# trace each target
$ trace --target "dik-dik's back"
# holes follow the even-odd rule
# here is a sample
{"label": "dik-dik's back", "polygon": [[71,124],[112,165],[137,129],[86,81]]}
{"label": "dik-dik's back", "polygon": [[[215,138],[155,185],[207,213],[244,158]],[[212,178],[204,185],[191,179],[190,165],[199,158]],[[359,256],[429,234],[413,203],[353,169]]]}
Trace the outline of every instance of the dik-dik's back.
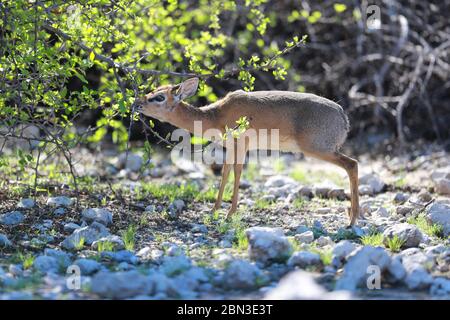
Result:
{"label": "dik-dik's back", "polygon": [[229,94],[223,99],[222,103],[216,104],[219,117],[223,119],[228,126],[232,127],[236,120],[243,116],[247,116],[251,128],[258,129],[279,129],[280,145],[284,151],[323,152],[334,152],[345,142],[349,128],[349,122],[341,106],[331,100],[312,94],[283,91],[266,91],[246,92],[239,90]]}

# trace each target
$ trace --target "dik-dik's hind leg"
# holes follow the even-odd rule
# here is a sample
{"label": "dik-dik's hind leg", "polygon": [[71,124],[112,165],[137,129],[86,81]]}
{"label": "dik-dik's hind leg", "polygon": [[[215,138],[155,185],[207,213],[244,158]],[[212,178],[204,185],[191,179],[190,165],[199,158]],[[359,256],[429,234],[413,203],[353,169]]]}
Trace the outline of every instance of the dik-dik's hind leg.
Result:
{"label": "dik-dik's hind leg", "polygon": [[337,152],[332,153],[312,152],[311,151],[306,153],[306,154],[311,156],[334,164],[346,170],[350,181],[351,204],[350,217],[350,224],[351,226],[355,224],[359,216],[359,202],[358,179],[358,163],[356,160],[349,157],[341,153]]}
{"label": "dik-dik's hind leg", "polygon": [[213,211],[220,209],[222,201],[224,189],[227,183],[229,175],[231,168],[231,164],[227,163],[224,163],[222,171],[222,178],[220,184],[218,195],[214,206]]}

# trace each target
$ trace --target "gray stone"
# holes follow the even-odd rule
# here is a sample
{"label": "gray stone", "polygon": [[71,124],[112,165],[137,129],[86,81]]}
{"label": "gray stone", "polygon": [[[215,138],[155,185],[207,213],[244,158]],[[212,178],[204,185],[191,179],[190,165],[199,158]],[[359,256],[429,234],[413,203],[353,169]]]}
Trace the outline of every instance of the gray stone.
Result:
{"label": "gray stone", "polygon": [[110,234],[107,228],[102,224],[94,222],[89,226],[77,229],[68,237],[60,244],[65,248],[70,250],[75,249],[78,243],[80,243],[80,239],[83,238],[86,245],[92,245],[93,242],[99,239],[107,236]]}
{"label": "gray stone", "polygon": [[268,178],[264,185],[265,188],[275,188],[282,187],[288,185],[295,186],[299,184],[293,179],[287,176],[280,175],[276,175]]}
{"label": "gray stone", "polygon": [[301,270],[297,270],[289,273],[280,280],[276,287],[268,291],[264,298],[268,300],[312,300],[310,299],[319,300],[325,299],[336,300],[344,300],[351,299],[351,293],[343,291],[341,292],[337,291],[328,293],[326,289],[317,284],[312,276],[308,273]]}
{"label": "gray stone", "polygon": [[118,161],[118,165],[120,168],[124,168],[130,171],[132,171],[136,172],[140,170],[143,164],[143,157],[137,154],[129,153],[128,154],[124,153],[119,156]]}
{"label": "gray stone", "polygon": [[401,204],[407,201],[408,200],[408,196],[406,194],[402,193],[398,192],[400,193],[396,193],[393,199],[393,202],[399,204]]}
{"label": "gray stone", "polygon": [[348,240],[342,240],[333,247],[332,253],[333,257],[335,257],[341,260],[345,259],[348,256],[355,250],[359,247],[354,243]]}
{"label": "gray stone", "polygon": [[169,276],[173,275],[178,274],[187,270],[192,266],[192,263],[190,259],[184,255],[178,255],[176,256],[164,256],[162,259],[162,263],[159,269],[161,271],[165,274]]}
{"label": "gray stone", "polygon": [[117,262],[126,262],[133,265],[138,263],[139,262],[139,258],[132,252],[127,250],[119,250],[121,251],[114,252],[112,255],[112,259]]}
{"label": "gray stone", "polygon": [[71,261],[70,255],[64,251],[57,249],[46,248],[44,251],[44,255],[47,256],[55,258],[58,262],[59,266],[66,268],[70,265]]}
{"label": "gray stone", "polygon": [[35,205],[35,201],[33,199],[29,198],[23,198],[25,199],[21,199],[17,205],[17,208],[29,209],[34,207]]}
{"label": "gray stone", "polygon": [[320,266],[322,265],[321,258],[319,254],[306,251],[297,251],[299,252],[294,252],[287,262],[288,265],[294,267],[305,268],[313,266]]}
{"label": "gray stone", "polygon": [[449,236],[450,234],[450,205],[449,203],[439,202],[434,202],[427,210],[427,220],[432,223],[435,224],[439,225],[443,227],[443,232],[444,236]]}
{"label": "gray stone", "polygon": [[102,265],[98,262],[94,260],[81,258],[74,261],[74,265],[75,265],[79,266],[81,273],[81,275],[91,275],[101,270],[102,269]]}
{"label": "gray stone", "polygon": [[385,185],[384,183],[378,175],[374,173],[370,173],[372,174],[367,174],[360,177],[359,180],[360,185],[368,185],[372,194],[380,193],[383,189]]}
{"label": "gray stone", "polygon": [[103,208],[87,208],[89,209],[84,209],[82,212],[82,217],[88,222],[92,222],[94,221],[107,225],[111,224],[113,221],[113,217],[112,213],[108,210]]}
{"label": "gray stone", "polygon": [[372,274],[368,273],[370,266],[375,266],[379,268],[381,274],[390,265],[391,259],[384,249],[380,247],[365,246],[360,249],[355,251],[348,259],[348,261],[344,268],[344,271],[341,277],[336,284],[336,290],[348,290],[353,291],[360,287],[366,287],[368,278]]}
{"label": "gray stone", "polygon": [[150,282],[145,276],[136,271],[129,271],[125,272],[118,272],[114,273],[108,272],[98,272],[92,277],[91,284],[91,291],[101,297],[115,299],[124,299],[133,297],[138,295],[147,294],[150,292]]}
{"label": "gray stone", "polygon": [[372,213],[373,216],[378,217],[389,217],[390,215],[388,211],[388,210],[383,207],[381,207],[376,210],[376,211]]}
{"label": "gray stone", "polygon": [[334,241],[328,236],[321,236],[315,241],[318,246],[322,247],[326,246],[330,246],[334,245]]}
{"label": "gray stone", "polygon": [[396,236],[401,240],[404,241],[402,247],[405,248],[417,247],[421,242],[423,238],[422,232],[414,225],[406,223],[402,223],[400,224],[396,224],[389,227],[383,232],[384,241],[387,243],[387,240]]}
{"label": "gray stone", "polygon": [[70,222],[70,223],[65,224],[64,227],[64,231],[68,232],[72,232],[76,230],[77,229],[81,228],[81,226],[75,223]]}
{"label": "gray stone", "polygon": [[450,165],[449,167],[441,168],[434,171],[433,172],[431,176],[432,179],[437,193],[444,195],[450,195]]}
{"label": "gray stone", "polygon": [[427,268],[431,268],[436,264],[433,258],[426,255],[420,249],[416,248],[411,248],[401,252],[398,256],[402,258],[402,263],[405,269],[407,274],[404,280],[405,283],[410,290],[418,290],[427,289],[431,284],[433,279],[426,269]]}
{"label": "gray stone", "polygon": [[112,245],[112,249],[115,250],[121,250],[125,248],[124,242],[121,237],[120,237],[116,235],[109,235],[105,237],[103,237],[93,242],[91,246],[93,250],[98,250],[98,245],[101,243],[109,243]]}
{"label": "gray stone", "polygon": [[450,297],[450,279],[442,278],[444,277],[436,277],[431,284],[430,293],[433,296],[444,297],[446,296],[447,298]]}
{"label": "gray stone", "polygon": [[8,247],[12,245],[11,241],[8,238],[5,234],[0,234],[0,248],[3,247]]}
{"label": "gray stone", "polygon": [[406,271],[401,261],[401,258],[397,256],[392,259],[387,269],[388,274],[389,272],[389,277],[388,282],[393,283],[399,282],[403,280],[404,279],[406,275]]}
{"label": "gray stone", "polygon": [[49,197],[47,200],[46,204],[50,206],[56,207],[65,206],[63,207],[68,207],[72,205],[74,201],[72,199],[65,196],[58,196],[56,197]]}
{"label": "gray stone", "polygon": [[401,205],[396,208],[396,214],[402,216],[406,216],[411,213],[414,209],[413,207],[405,205]]}
{"label": "gray stone", "polygon": [[53,257],[49,256],[42,255],[37,257],[36,257],[33,263],[33,267],[38,271],[45,274],[45,273],[52,272],[57,273],[60,266],[60,265],[57,259]]}
{"label": "gray stone", "polygon": [[19,211],[13,211],[3,214],[0,215],[0,224],[1,224],[9,226],[14,226],[20,224],[25,218],[23,214]]}
{"label": "gray stone", "polygon": [[258,227],[253,227],[245,230],[249,243],[248,251],[251,259],[264,263],[286,261],[292,253],[292,247],[287,237],[285,237],[282,230],[278,228]]}
{"label": "gray stone", "polygon": [[262,271],[255,265],[245,260],[233,260],[228,266],[225,270],[223,277],[223,284],[225,288],[232,289],[251,289],[257,287],[257,284],[263,276]]}
{"label": "gray stone", "polygon": [[299,242],[308,244],[314,241],[314,233],[311,231],[305,231],[305,232],[298,234],[295,235],[295,239]]}
{"label": "gray stone", "polygon": [[67,212],[67,210],[63,207],[59,207],[57,208],[53,211],[53,215],[59,217],[64,216]]}

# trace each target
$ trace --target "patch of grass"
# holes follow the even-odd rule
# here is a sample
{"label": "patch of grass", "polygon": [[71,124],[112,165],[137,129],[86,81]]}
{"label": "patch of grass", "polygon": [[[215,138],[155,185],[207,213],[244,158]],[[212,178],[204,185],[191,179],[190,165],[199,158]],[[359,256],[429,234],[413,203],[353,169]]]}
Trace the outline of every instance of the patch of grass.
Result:
{"label": "patch of grass", "polygon": [[288,241],[290,242],[292,246],[293,252],[300,251],[303,249],[300,246],[299,242],[293,237],[288,237]]}
{"label": "patch of grass", "polygon": [[340,174],[334,171],[320,170],[312,170],[311,172],[307,172],[302,165],[296,165],[289,175],[293,179],[303,184],[307,184],[307,185],[319,183],[325,181],[323,180],[328,180],[335,184],[335,185],[340,187],[344,187],[346,183],[346,180],[342,178]]}
{"label": "patch of grass", "polygon": [[[199,192],[195,198],[196,201],[209,202],[215,202],[216,199],[218,194],[218,188],[211,184],[205,192]],[[231,201],[232,195],[232,188],[233,190],[232,184],[228,183],[225,187],[223,195],[223,201],[227,201],[225,202]]]}
{"label": "patch of grass", "polygon": [[179,185],[175,184],[162,184],[146,183],[142,185],[143,192],[148,194],[152,196],[157,199],[166,199],[170,201],[174,201],[176,199],[191,200],[195,198],[199,194],[199,190],[197,185],[192,183],[187,183]]}
{"label": "patch of grass", "polygon": [[412,217],[408,218],[407,222],[410,224],[416,225],[421,231],[429,236],[431,236],[442,237],[443,233],[443,228],[441,225],[433,224],[429,223],[426,218],[423,214],[421,214],[416,217]]}
{"label": "patch of grass", "polygon": [[274,161],[273,168],[276,173],[282,173],[285,169],[286,167],[283,159],[281,158],[279,158]]}
{"label": "patch of grass", "polygon": [[321,260],[324,266],[325,265],[326,266],[331,264],[332,262],[332,249],[330,248],[318,248],[317,246],[313,245],[311,245],[309,251],[313,253],[319,254]]}
{"label": "patch of grass", "polygon": [[224,235],[226,233],[233,228],[234,232],[233,247],[239,250],[245,250],[248,246],[248,240],[246,236],[245,231],[248,225],[242,221],[242,215],[237,211],[232,217],[231,221],[222,220],[217,226],[217,231]]}
{"label": "patch of grass", "polygon": [[300,210],[305,208],[307,204],[305,199],[301,198],[297,198],[293,200],[292,207],[297,210]]}
{"label": "patch of grass", "polygon": [[249,162],[247,165],[247,166],[243,172],[243,178],[249,181],[253,181],[258,177],[259,177],[258,167],[257,163]]}
{"label": "patch of grass", "polygon": [[301,166],[295,166],[293,170],[290,175],[290,177],[299,182],[303,183],[307,183],[308,181],[307,174],[303,167]]}
{"label": "patch of grass", "polygon": [[352,229],[340,228],[335,234],[331,236],[334,241],[349,240],[358,240],[359,238],[359,237]]}
{"label": "patch of grass", "polygon": [[22,264],[23,268],[26,269],[30,269],[33,265],[35,259],[34,255],[30,253],[26,253],[19,251],[18,250],[10,259],[11,263],[20,264]]}
{"label": "patch of grass", "polygon": [[383,234],[379,233],[374,233],[376,234],[371,234],[362,236],[360,240],[363,245],[378,246],[383,246],[383,241],[384,239]]}
{"label": "patch of grass", "polygon": [[258,209],[268,209],[272,206],[273,202],[266,200],[268,199],[263,199],[259,198],[255,201],[254,207]]}
{"label": "patch of grass", "polygon": [[134,250],[136,233],[136,229],[134,225],[130,225],[126,230],[122,231],[122,240],[124,241],[124,245],[126,250],[132,251]]}
{"label": "patch of grass", "polygon": [[396,235],[391,238],[387,238],[386,240],[386,244],[389,249],[393,252],[399,252],[405,241],[400,239],[400,238]]}
{"label": "patch of grass", "polygon": [[79,242],[74,243],[74,248],[77,250],[82,250],[84,248],[85,242],[85,238],[83,237],[79,237],[81,238],[77,241]]}
{"label": "patch of grass", "polygon": [[108,241],[101,241],[103,242],[99,242],[97,246],[97,251],[100,253],[106,251],[114,251],[114,244],[112,242]]}

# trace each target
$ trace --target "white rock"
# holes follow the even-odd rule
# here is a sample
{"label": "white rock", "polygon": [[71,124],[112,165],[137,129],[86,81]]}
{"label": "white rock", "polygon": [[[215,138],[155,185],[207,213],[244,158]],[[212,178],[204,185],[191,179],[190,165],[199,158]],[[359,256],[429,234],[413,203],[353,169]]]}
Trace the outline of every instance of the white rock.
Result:
{"label": "white rock", "polygon": [[371,193],[376,194],[376,193],[380,193],[383,189],[385,185],[378,175],[371,173],[372,174],[367,174],[360,177],[359,180],[360,185],[365,185],[369,186]]}
{"label": "white rock", "polygon": [[94,260],[81,258],[74,261],[74,265],[76,265],[80,267],[81,275],[91,275],[101,270],[102,266],[100,263]]}
{"label": "white rock", "polygon": [[299,252],[294,252],[290,258],[289,259],[287,263],[289,266],[303,268],[314,266],[319,266],[322,264],[320,255],[319,254],[306,251],[297,251]]}
{"label": "white rock", "polygon": [[67,268],[70,265],[71,261],[70,255],[64,251],[57,249],[46,248],[44,251],[44,255],[47,256],[55,258],[60,266],[63,268]]}
{"label": "white rock", "polygon": [[120,168],[124,168],[131,171],[135,171],[135,172],[139,171],[143,164],[143,159],[141,155],[130,153],[124,153],[119,156],[118,161],[118,165]]}
{"label": "white rock", "polygon": [[68,237],[60,244],[66,249],[75,249],[81,238],[84,238],[84,243],[87,245],[92,245],[93,242],[101,238],[109,235],[108,229],[102,224],[94,222],[89,226],[77,229]]}
{"label": "white rock", "polygon": [[29,198],[23,198],[25,199],[21,199],[19,203],[17,205],[18,208],[29,209],[34,207],[35,205],[35,201],[33,199]]}
{"label": "white rock", "polygon": [[389,282],[394,283],[398,282],[404,279],[406,275],[406,271],[401,261],[401,257],[396,257],[392,259],[391,258],[391,262],[388,267],[387,270],[390,276]]}
{"label": "white rock", "polygon": [[0,224],[6,225],[9,226],[14,226],[20,224],[25,218],[23,214],[19,211],[11,211],[0,215]]}
{"label": "white rock", "polygon": [[390,215],[387,209],[383,207],[381,207],[376,210],[376,211],[372,213],[373,216],[378,217],[389,217]]}
{"label": "white rock", "polygon": [[105,237],[103,237],[93,242],[91,246],[93,248],[91,249],[97,250],[100,243],[104,243],[106,242],[111,244],[113,248],[113,250],[121,250],[125,248],[124,242],[121,237],[120,237],[116,235],[109,235]]}
{"label": "white rock", "polygon": [[306,231],[299,234],[296,234],[295,237],[296,240],[301,243],[305,243],[308,244],[314,241],[314,233],[311,231]]}
{"label": "white rock", "polygon": [[42,273],[54,272],[54,273],[58,272],[59,266],[58,260],[54,257],[41,255],[36,258],[33,262],[33,267],[38,271]]}
{"label": "white rock", "polygon": [[396,236],[401,240],[405,242],[401,247],[407,248],[416,247],[420,244],[423,239],[423,235],[421,231],[414,225],[406,223],[402,223],[400,224],[396,224],[389,227],[383,232],[384,241],[387,242],[387,240]]}
{"label": "white rock", "polygon": [[250,258],[263,263],[267,263],[273,261],[286,261],[292,252],[292,247],[287,237],[285,237],[283,232],[280,228],[257,227],[252,227],[245,231],[249,242],[249,246],[248,250]]}
{"label": "white rock", "polygon": [[436,277],[431,284],[430,293],[433,296],[445,296],[450,297],[450,279],[448,279],[441,277]]}
{"label": "white rock", "polygon": [[352,252],[358,248],[358,246],[354,243],[348,240],[343,240],[334,246],[334,247],[332,251],[332,255],[337,258],[341,260],[344,259],[352,253]]}
{"label": "white rock", "polygon": [[136,271],[129,271],[125,272],[118,272],[114,273],[110,272],[98,272],[92,277],[91,284],[91,291],[101,297],[116,299],[124,299],[143,294],[148,294],[150,291],[150,283],[146,276],[143,275]]}
{"label": "white rock", "polygon": [[223,284],[226,288],[231,289],[251,289],[256,287],[258,282],[258,278],[262,278],[263,275],[261,270],[255,265],[245,260],[234,260],[229,264],[224,273],[223,280]]}
{"label": "white rock", "polygon": [[74,201],[72,199],[65,196],[59,196],[55,197],[52,197],[48,198],[46,204],[50,206],[57,207],[61,206],[68,207],[72,205]]}
{"label": "white rock", "polygon": [[334,241],[328,236],[321,236],[315,241],[318,246],[322,247],[326,246],[330,246],[334,245]]}
{"label": "white rock", "polygon": [[274,175],[276,176],[272,176],[265,182],[264,186],[265,188],[269,188],[276,187],[274,188],[282,187],[287,186],[285,185],[294,186],[298,186],[298,183],[293,179],[287,176],[279,175]]}
{"label": "white rock", "polygon": [[87,208],[82,211],[82,217],[88,222],[96,221],[105,225],[108,225],[112,223],[113,219],[113,217],[112,213],[108,210],[103,208]]}
{"label": "white rock", "polygon": [[404,281],[410,290],[419,290],[428,288],[430,286],[433,279],[431,275],[427,271],[424,267],[431,268],[435,265],[434,259],[430,257],[423,253],[420,249],[416,248],[411,248],[401,252],[399,255],[401,257],[403,266],[404,266],[407,274]]}
{"label": "white rock", "polygon": [[366,287],[368,278],[372,274],[369,267],[373,266],[379,268],[381,274],[389,266],[391,259],[384,249],[380,247],[365,246],[360,249],[355,251],[348,259],[348,261],[344,268],[344,271],[341,277],[336,284],[336,290],[349,290],[353,291],[360,287]]}
{"label": "white rock", "polygon": [[435,189],[436,187],[436,192],[443,195],[450,195],[450,165],[449,167],[437,169],[432,173],[431,177],[434,183]]}
{"label": "white rock", "polygon": [[12,245],[11,241],[8,238],[5,234],[0,234],[0,248],[3,247],[8,247]]}
{"label": "white rock", "polygon": [[345,291],[339,292],[337,291],[329,293],[322,287],[316,283],[310,274],[301,270],[297,270],[287,274],[287,275],[283,277],[275,288],[271,290],[265,295],[264,299],[271,300],[309,300],[313,299],[328,300],[344,300],[351,299],[351,294]]}
{"label": "white rock", "polygon": [[159,266],[159,270],[169,276],[183,272],[189,269],[192,265],[192,263],[190,259],[184,255],[180,254],[182,255],[172,256],[164,256],[162,259],[162,263],[160,267]]}
{"label": "white rock", "polygon": [[442,202],[434,202],[427,210],[427,220],[433,224],[437,224],[443,227],[443,231],[445,237],[450,235],[450,204],[449,204]]}

